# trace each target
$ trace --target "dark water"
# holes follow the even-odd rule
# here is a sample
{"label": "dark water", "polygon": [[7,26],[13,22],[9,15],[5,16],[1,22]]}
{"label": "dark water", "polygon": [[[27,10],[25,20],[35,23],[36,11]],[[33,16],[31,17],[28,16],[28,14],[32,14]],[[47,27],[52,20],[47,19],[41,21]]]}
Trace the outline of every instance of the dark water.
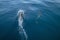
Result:
{"label": "dark water", "polygon": [[[28,40],[60,40],[60,3],[51,2],[45,1],[43,1],[43,3],[36,3],[38,4],[34,3],[21,3],[17,1],[13,1],[15,0],[11,1],[0,1],[0,40],[21,40],[21,38],[18,32],[17,26],[18,27],[17,17],[17,13],[19,9],[21,9],[25,10],[25,14],[24,21],[23,25],[26,32],[28,36]],[[38,17],[37,19],[38,15],[40,15],[39,19]],[[43,4],[44,2],[46,4]],[[17,3],[16,4],[16,2],[17,2]]]}

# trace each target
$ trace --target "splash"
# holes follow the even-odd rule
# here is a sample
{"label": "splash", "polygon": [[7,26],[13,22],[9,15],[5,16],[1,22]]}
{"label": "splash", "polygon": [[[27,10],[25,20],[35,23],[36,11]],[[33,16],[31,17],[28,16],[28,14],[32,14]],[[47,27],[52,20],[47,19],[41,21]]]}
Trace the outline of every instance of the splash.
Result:
{"label": "splash", "polygon": [[28,38],[26,33],[23,27],[23,22],[24,14],[24,10],[19,10],[18,13],[18,22],[19,28],[18,26],[19,33],[21,36],[21,40],[27,40],[27,38]]}

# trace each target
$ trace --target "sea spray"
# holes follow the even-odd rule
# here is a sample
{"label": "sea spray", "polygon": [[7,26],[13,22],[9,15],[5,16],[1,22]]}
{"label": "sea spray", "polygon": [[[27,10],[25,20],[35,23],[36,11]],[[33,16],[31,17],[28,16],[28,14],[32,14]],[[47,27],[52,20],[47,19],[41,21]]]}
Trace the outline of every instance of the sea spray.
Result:
{"label": "sea spray", "polygon": [[28,38],[26,33],[23,27],[23,22],[24,14],[24,10],[19,10],[17,14],[18,16],[18,22],[19,28],[18,26],[19,33],[21,36],[21,40],[27,40],[27,38]]}

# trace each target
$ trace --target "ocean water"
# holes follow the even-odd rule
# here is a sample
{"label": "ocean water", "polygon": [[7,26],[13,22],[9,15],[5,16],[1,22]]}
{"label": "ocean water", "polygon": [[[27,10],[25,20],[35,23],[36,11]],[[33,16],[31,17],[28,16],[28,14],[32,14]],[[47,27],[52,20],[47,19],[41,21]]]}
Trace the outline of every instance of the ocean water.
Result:
{"label": "ocean water", "polygon": [[46,1],[42,0],[0,0],[0,40],[21,40],[21,37],[17,28],[18,27],[18,23],[17,19],[18,21],[17,14],[18,10],[22,9],[23,10],[25,11],[24,18],[23,26],[28,36],[28,40],[60,40],[60,1],[58,0],[44,0]]}

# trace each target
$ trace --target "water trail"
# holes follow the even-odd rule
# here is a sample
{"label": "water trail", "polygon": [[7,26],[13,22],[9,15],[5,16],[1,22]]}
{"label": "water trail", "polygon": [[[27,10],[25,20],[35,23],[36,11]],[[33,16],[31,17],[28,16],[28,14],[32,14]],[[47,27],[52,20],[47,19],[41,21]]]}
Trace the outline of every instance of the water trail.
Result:
{"label": "water trail", "polygon": [[26,33],[23,27],[23,22],[24,10],[19,10],[18,13],[18,22],[19,28],[18,26],[19,33],[21,36],[21,40],[27,40],[27,38],[28,38]]}

